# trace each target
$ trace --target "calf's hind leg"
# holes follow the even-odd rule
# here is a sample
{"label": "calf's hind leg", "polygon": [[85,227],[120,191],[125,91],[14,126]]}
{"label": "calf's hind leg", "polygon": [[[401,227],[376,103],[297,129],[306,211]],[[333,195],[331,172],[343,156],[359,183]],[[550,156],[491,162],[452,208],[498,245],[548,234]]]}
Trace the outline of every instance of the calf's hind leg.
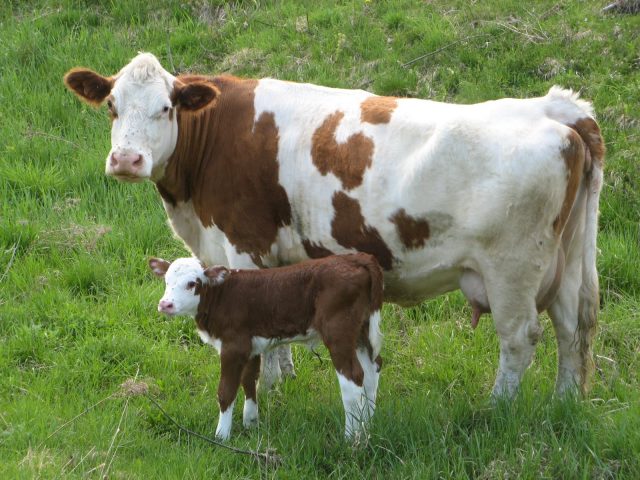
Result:
{"label": "calf's hind leg", "polygon": [[257,381],[260,370],[260,356],[256,355],[247,362],[242,373],[241,381],[245,395],[245,400],[243,410],[243,424],[245,428],[248,428],[255,425],[258,420],[258,410],[256,390]]}
{"label": "calf's hind leg", "polygon": [[356,351],[357,358],[363,370],[363,394],[364,398],[363,405],[364,409],[362,413],[363,419],[365,421],[370,421],[374,413],[376,405],[376,399],[379,375],[379,364],[381,364],[381,360],[376,359],[372,359],[370,354],[366,348],[359,347]]}
{"label": "calf's hind leg", "polygon": [[337,335],[328,337],[330,341],[325,341],[335,368],[340,386],[345,416],[345,437],[351,439],[359,432],[363,430],[365,425],[369,418],[368,413],[369,407],[365,395],[365,389],[363,385],[365,373],[358,359],[355,347],[356,339],[343,334],[342,336]]}

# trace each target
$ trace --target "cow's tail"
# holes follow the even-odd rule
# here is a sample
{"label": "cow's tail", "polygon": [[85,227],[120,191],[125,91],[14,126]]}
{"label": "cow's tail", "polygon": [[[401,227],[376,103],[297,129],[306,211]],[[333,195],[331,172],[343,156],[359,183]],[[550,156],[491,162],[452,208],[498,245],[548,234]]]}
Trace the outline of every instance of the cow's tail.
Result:
{"label": "cow's tail", "polygon": [[581,388],[584,394],[588,390],[590,378],[594,367],[592,346],[597,326],[597,315],[599,308],[599,284],[596,266],[598,217],[599,199],[603,181],[603,171],[605,148],[599,127],[594,119],[592,106],[589,102],[579,99],[577,93],[554,86],[547,95],[547,114],[576,131],[586,145],[584,173],[584,183],[586,190],[586,204],[582,259],[582,277],[579,291],[578,308],[577,341],[581,358]]}
{"label": "cow's tail", "polygon": [[592,347],[597,325],[597,315],[599,308],[599,284],[596,266],[598,217],[599,198],[603,182],[603,166],[605,149],[598,125],[593,118],[588,117],[577,122],[573,127],[580,135],[587,147],[587,158],[591,158],[589,169],[585,173],[585,180],[587,193],[586,202],[586,213],[583,243],[582,268],[582,280],[579,292],[578,315],[578,338],[582,369],[581,374],[581,386],[584,394],[588,390],[590,378],[594,368]]}

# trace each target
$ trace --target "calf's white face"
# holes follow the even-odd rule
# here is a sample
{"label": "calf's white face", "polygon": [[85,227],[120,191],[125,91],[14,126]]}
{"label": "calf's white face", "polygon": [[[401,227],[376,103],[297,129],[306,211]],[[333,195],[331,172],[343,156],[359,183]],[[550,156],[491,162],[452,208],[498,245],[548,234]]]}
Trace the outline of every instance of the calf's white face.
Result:
{"label": "calf's white face", "polygon": [[106,160],[106,174],[124,181],[158,180],[162,178],[166,164],[176,146],[178,135],[178,118],[176,109],[183,111],[197,111],[211,104],[219,92],[212,84],[203,82],[183,83],[164,69],[153,54],[143,53],[137,56],[115,76],[105,77],[88,69],[74,67],[64,77],[65,85],[84,101],[96,106],[106,102],[112,121],[111,139],[113,144]]}
{"label": "calf's white face", "polygon": [[154,274],[165,279],[165,292],[158,305],[158,311],[170,315],[186,315],[195,316],[200,302],[200,289],[204,284],[217,285],[223,283],[229,272],[225,267],[220,266],[205,268],[196,258],[180,258],[171,263],[159,258],[150,258],[149,265]]}

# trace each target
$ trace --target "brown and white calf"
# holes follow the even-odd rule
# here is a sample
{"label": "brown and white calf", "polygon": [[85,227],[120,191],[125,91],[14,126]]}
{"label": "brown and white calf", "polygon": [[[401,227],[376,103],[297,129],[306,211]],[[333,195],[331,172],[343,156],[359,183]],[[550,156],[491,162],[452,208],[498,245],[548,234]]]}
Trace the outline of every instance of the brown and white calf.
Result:
{"label": "brown and white calf", "polygon": [[558,348],[557,392],[586,388],[592,365],[592,346],[598,307],[598,280],[596,268],[597,213],[603,173],[604,145],[590,104],[569,90],[553,87],[544,96],[526,99],[498,99],[469,106],[417,99],[382,97],[360,90],[337,89],[270,79],[242,79],[230,76],[171,75],[152,54],[139,54],[117,74],[106,77],[83,67],[70,70],[64,83],[83,100],[94,105],[107,104],[113,121],[106,173],[124,181],[154,181],[173,228],[197,258],[208,264],[224,264],[234,268],[274,267],[337,253],[360,251],[375,255],[385,274],[385,301],[408,305],[460,288],[472,304],[474,326],[482,312],[491,311],[500,340],[500,361],[493,393],[513,395],[531,359],[542,331],[538,311],[548,310],[556,333]]}
{"label": "brown and white calf", "polygon": [[279,345],[297,342],[312,344],[321,341],[326,345],[338,376],[345,413],[345,435],[350,438],[364,427],[374,412],[380,367],[381,334],[379,328],[383,289],[382,271],[373,256],[360,253],[312,260],[292,266],[263,270],[228,270],[225,266],[204,267],[196,258],[180,258],[171,263],[157,258],[150,259],[149,266],[155,274],[165,278],[166,289],[157,309],[169,315],[194,315],[201,339],[219,350],[221,361],[221,376],[218,388],[220,414],[215,436],[226,440],[230,436],[232,413],[238,389],[241,383],[245,393],[243,421],[246,428],[257,420],[256,384],[260,366],[260,354]]}

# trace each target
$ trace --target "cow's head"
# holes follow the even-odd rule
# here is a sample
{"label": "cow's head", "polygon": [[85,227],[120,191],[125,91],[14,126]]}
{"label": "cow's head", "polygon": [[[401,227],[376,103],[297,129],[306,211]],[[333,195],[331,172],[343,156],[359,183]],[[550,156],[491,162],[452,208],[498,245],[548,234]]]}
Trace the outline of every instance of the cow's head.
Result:
{"label": "cow's head", "polygon": [[148,53],[142,53],[137,56],[115,76],[105,77],[89,69],[75,67],[64,76],[64,84],[82,100],[94,106],[99,106],[106,102],[112,121],[112,146],[106,161],[106,174],[125,181],[158,180],[162,177],[167,161],[175,149],[178,132],[176,109],[185,112],[196,112],[212,104],[220,92],[210,83],[196,82],[185,84],[163,69],[156,57]]}
{"label": "cow's head", "polygon": [[158,311],[170,315],[195,315],[197,312],[202,286],[207,285],[213,286],[223,284],[229,272],[225,266],[215,266],[206,268],[195,258],[180,258],[171,263],[159,258],[150,258],[149,266],[155,275],[165,279],[165,292],[158,305]]}

